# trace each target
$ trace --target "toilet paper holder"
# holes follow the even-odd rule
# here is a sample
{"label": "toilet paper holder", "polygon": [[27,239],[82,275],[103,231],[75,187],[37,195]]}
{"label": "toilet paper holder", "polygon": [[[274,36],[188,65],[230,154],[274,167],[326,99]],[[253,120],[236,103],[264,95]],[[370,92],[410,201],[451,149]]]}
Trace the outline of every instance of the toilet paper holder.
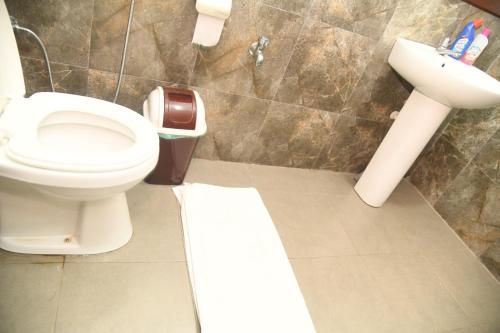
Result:
{"label": "toilet paper holder", "polygon": [[198,16],[194,33],[192,43],[206,47],[211,47],[216,45],[219,41],[221,36],[225,21],[230,15],[232,4],[232,0],[196,0],[196,8],[198,12]]}

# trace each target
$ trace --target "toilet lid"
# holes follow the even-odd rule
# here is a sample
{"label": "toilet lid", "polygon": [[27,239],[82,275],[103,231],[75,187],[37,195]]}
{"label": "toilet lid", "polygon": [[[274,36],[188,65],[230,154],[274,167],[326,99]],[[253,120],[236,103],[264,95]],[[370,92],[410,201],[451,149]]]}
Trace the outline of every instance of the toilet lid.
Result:
{"label": "toilet lid", "polygon": [[156,153],[155,146],[159,143],[155,132],[150,123],[134,111],[115,104],[87,97],[66,94],[50,93],[39,93],[30,98],[29,107],[33,117],[9,140],[7,152],[8,157],[18,162],[35,167],[52,170],[82,172],[100,172],[126,169],[137,165],[150,158]]}

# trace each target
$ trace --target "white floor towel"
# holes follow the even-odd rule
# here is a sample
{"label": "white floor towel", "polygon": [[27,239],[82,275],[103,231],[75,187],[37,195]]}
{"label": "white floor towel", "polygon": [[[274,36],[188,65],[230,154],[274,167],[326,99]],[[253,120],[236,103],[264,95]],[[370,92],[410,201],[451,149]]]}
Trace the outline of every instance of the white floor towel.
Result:
{"label": "white floor towel", "polygon": [[175,187],[174,191],[180,203],[189,272],[201,327],[202,333],[309,333],[316,332],[289,262],[275,227],[257,191],[252,188],[227,188],[201,184],[189,184]]}

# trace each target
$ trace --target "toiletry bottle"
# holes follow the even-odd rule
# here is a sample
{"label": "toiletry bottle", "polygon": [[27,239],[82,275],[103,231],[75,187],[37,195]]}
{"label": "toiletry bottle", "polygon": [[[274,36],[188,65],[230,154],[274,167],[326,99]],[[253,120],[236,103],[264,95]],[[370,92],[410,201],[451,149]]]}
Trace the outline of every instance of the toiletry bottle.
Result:
{"label": "toiletry bottle", "polygon": [[465,53],[471,44],[474,38],[476,29],[478,29],[483,23],[483,19],[476,19],[476,20],[469,22],[460,33],[455,41],[450,48],[451,50],[460,53],[456,56],[450,55],[456,59],[460,59]]}
{"label": "toiletry bottle", "polygon": [[490,29],[484,28],[482,32],[476,36],[469,48],[462,57],[460,61],[469,65],[472,65],[486,47],[488,44],[488,36],[490,33]]}

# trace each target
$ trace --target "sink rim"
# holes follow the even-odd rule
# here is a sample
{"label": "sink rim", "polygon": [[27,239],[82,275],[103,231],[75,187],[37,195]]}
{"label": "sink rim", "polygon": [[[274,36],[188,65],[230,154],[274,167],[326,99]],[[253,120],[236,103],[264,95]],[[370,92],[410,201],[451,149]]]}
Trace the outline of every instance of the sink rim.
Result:
{"label": "sink rim", "polygon": [[[413,86],[417,90],[440,103],[453,107],[476,109],[491,107],[500,104],[500,81],[476,67],[465,64],[448,56],[440,55],[435,48],[429,45],[398,37],[395,42],[388,60],[391,67]],[[410,64],[417,64],[418,69],[412,68],[416,66]],[[429,75],[434,79],[428,79]],[[459,96],[454,92],[460,92]]]}

